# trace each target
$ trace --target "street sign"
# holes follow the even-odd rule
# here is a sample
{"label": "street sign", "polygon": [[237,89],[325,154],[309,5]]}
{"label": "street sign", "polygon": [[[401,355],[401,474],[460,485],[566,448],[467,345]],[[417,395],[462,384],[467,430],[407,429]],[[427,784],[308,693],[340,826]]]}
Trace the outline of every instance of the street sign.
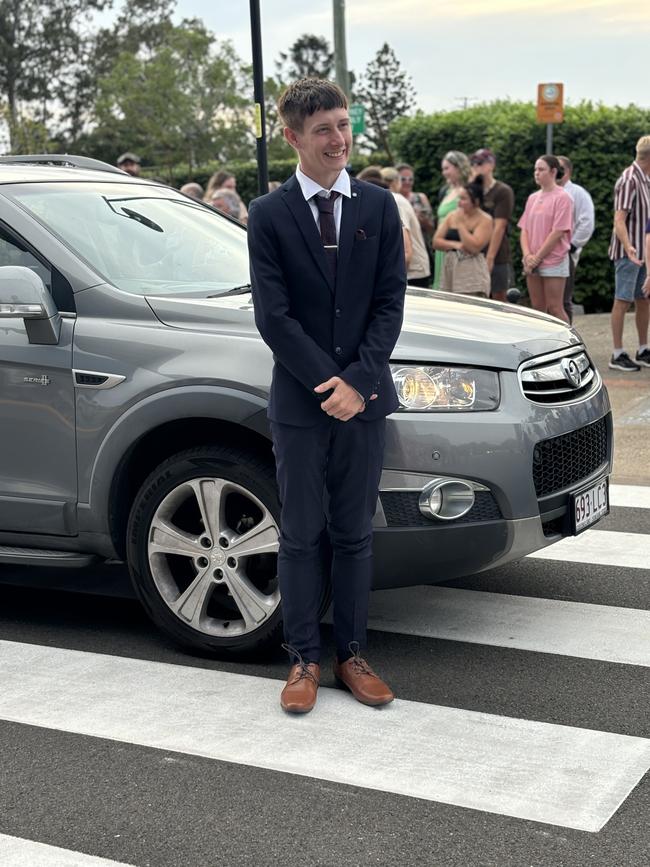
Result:
{"label": "street sign", "polygon": [[537,121],[543,123],[559,123],[563,122],[563,83],[543,83],[538,85],[537,108]]}
{"label": "street sign", "polygon": [[350,105],[349,112],[351,122],[352,132],[353,135],[362,134],[365,132],[365,109],[364,105],[357,103]]}

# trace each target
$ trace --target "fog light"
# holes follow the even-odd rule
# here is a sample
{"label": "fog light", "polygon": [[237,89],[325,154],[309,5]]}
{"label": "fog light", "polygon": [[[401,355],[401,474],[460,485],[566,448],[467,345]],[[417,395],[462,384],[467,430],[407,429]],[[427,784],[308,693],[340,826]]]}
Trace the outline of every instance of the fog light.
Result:
{"label": "fog light", "polygon": [[451,521],[462,517],[473,508],[475,500],[475,493],[471,484],[462,480],[448,479],[434,479],[427,484],[420,493],[419,502],[420,511],[426,516],[438,520]]}

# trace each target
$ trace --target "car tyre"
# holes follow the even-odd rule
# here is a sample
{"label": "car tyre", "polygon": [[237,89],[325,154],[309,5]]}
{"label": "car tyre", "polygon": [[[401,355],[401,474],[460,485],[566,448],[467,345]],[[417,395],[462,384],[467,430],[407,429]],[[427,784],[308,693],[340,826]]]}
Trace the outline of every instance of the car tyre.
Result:
{"label": "car tyre", "polygon": [[[152,620],[176,642],[194,651],[222,656],[259,655],[278,645],[283,637],[277,563],[280,509],[273,465],[256,454],[229,446],[210,446],[190,449],[173,455],[160,464],[144,481],[132,504],[127,530],[127,558],[134,589]],[[329,581],[324,581],[320,615],[328,608],[330,592]]]}

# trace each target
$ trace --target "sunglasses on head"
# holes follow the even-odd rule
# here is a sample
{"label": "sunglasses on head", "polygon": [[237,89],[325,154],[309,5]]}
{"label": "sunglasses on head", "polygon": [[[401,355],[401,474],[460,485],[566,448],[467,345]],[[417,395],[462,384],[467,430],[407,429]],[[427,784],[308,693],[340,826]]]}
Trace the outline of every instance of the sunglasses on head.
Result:
{"label": "sunglasses on head", "polygon": [[484,159],[472,159],[470,164],[477,166],[483,165],[483,164],[488,161]]}

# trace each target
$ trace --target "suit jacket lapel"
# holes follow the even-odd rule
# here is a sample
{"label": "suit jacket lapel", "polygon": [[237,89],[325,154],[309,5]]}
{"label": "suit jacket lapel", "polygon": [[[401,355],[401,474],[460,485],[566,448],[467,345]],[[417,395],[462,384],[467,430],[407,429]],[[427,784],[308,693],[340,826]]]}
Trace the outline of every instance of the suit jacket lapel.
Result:
{"label": "suit jacket lapel", "polygon": [[347,270],[354,242],[355,232],[358,227],[358,220],[361,196],[361,187],[351,178],[351,198],[343,197],[342,202],[342,214],[340,230],[336,282],[338,287],[345,285]]}
{"label": "suit jacket lapel", "polygon": [[329,264],[326,258],[322,240],[312,213],[311,208],[305,200],[300,185],[294,175],[285,185],[284,201],[292,214],[311,254],[326,280],[331,291],[334,292],[334,281]]}

